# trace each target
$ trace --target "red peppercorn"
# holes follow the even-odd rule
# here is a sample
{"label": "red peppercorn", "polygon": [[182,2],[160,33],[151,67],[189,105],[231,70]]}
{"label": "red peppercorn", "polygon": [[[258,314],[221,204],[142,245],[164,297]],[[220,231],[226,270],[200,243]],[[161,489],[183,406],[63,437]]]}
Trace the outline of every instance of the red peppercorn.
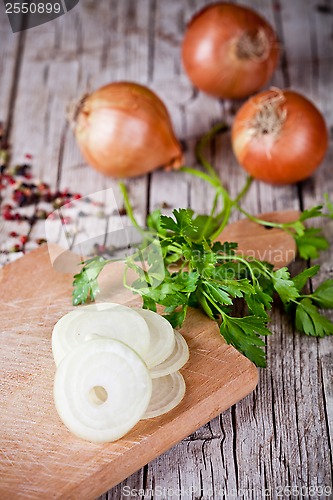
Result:
{"label": "red peppercorn", "polygon": [[18,236],[18,234],[14,231],[10,232],[9,235],[10,237],[14,237],[14,238]]}
{"label": "red peppercorn", "polygon": [[13,220],[14,218],[14,216],[10,213],[12,212],[6,211],[3,214],[3,218],[6,220]]}
{"label": "red peppercorn", "polygon": [[73,195],[73,199],[76,200],[83,198],[81,197],[83,196],[77,193]]}
{"label": "red peppercorn", "polygon": [[24,235],[21,235],[19,239],[20,241],[23,245],[27,243],[28,239],[28,236]]}

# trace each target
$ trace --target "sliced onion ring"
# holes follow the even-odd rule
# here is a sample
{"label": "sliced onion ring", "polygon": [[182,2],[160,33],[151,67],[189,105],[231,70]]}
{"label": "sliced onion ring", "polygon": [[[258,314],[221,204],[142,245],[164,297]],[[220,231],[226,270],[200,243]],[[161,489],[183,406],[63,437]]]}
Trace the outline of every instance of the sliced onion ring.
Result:
{"label": "sliced onion ring", "polygon": [[189,358],[189,349],[187,344],[184,338],[178,331],[174,330],[175,340],[175,346],[173,351],[171,355],[164,361],[150,370],[151,377],[154,379],[160,377],[168,375],[178,370],[183,367]]}
{"label": "sliced onion ring", "polygon": [[54,390],[55,405],[61,419],[68,429],[77,436],[83,439],[94,442],[108,442],[117,440],[126,434],[143,416],[151,399],[152,389],[152,384],[149,372],[143,360],[130,348],[121,342],[111,339],[101,338],[81,343],[69,352],[60,364],[55,375]]}
{"label": "sliced onion ring", "polygon": [[152,368],[166,360],[173,352],[175,345],[175,336],[171,324],[162,316],[152,311],[138,308],[133,308],[147,323],[150,333],[150,343],[149,350],[145,358],[148,368]]}
{"label": "sliced onion ring", "polygon": [[133,349],[144,359],[149,350],[150,340],[150,336],[149,329],[145,320],[135,311],[131,308],[122,305],[110,303],[88,305],[66,315],[58,321],[53,330],[52,337],[52,349],[55,362],[57,366],[67,353],[71,351],[74,347],[90,338],[95,334],[104,337],[120,340]]}
{"label": "sliced onion ring", "polygon": [[141,419],[147,419],[156,417],[166,413],[177,406],[184,397],[186,388],[185,382],[183,377],[178,371],[165,376],[157,378],[152,380],[152,395],[147,410]]}
{"label": "sliced onion ring", "polygon": [[66,345],[68,340],[67,337],[67,332],[70,331],[70,325],[73,319],[83,314],[84,308],[77,308],[61,317],[54,326],[52,334],[52,351],[53,355],[56,365],[58,365],[67,352]]}

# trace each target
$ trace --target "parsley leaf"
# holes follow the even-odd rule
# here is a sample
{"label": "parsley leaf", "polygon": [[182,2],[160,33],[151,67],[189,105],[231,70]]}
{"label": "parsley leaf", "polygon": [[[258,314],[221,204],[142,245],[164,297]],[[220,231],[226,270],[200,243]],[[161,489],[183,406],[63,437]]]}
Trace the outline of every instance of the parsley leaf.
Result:
{"label": "parsley leaf", "polygon": [[182,306],[179,310],[170,312],[171,313],[165,314],[164,313],[164,317],[170,322],[173,327],[174,328],[181,327],[185,319],[187,311],[187,306]]}
{"label": "parsley leaf", "polygon": [[156,209],[147,216],[147,227],[151,229],[157,233],[165,235],[166,231],[162,228],[161,217],[161,211],[158,209]]}
{"label": "parsley leaf", "polygon": [[295,235],[295,239],[300,257],[306,260],[309,259],[315,259],[319,257],[319,250],[325,250],[329,247],[329,243],[325,237],[321,235],[321,229],[311,227],[304,230],[303,235]]}
{"label": "parsley leaf", "polygon": [[210,281],[203,280],[202,283],[202,288],[204,295],[208,294],[207,295],[212,297],[217,304],[226,305],[232,305],[232,300],[228,293],[220,286],[213,282],[208,282]]}
{"label": "parsley leaf", "polygon": [[218,253],[216,254],[235,255],[235,251],[239,245],[235,242],[224,242],[223,244],[219,241],[217,241],[213,243],[212,247],[212,251]]}
{"label": "parsley leaf", "polygon": [[160,218],[161,226],[165,229],[173,232],[180,235],[186,235],[186,230],[193,228],[193,224],[192,219],[193,211],[189,209],[176,209],[172,211],[175,220],[171,217],[162,215]]}
{"label": "parsley leaf", "polygon": [[191,238],[196,240],[204,238],[208,239],[218,228],[220,224],[220,220],[218,218],[206,215],[198,215],[192,219],[192,229],[187,229],[187,235]]}
{"label": "parsley leaf", "polygon": [[290,278],[290,274],[287,268],[285,267],[272,272],[272,279],[274,288],[279,295],[283,303],[287,303],[299,296],[299,293],[294,283]]}
{"label": "parsley leaf", "polygon": [[299,220],[303,222],[304,221],[309,219],[312,218],[320,217],[322,214],[323,204],[312,207],[313,208],[303,210],[299,218]]}
{"label": "parsley leaf", "polygon": [[246,297],[246,301],[249,311],[255,316],[266,318],[268,321],[268,316],[266,310],[271,310],[273,298],[262,290],[259,284],[254,289],[255,293],[247,294]]}
{"label": "parsley leaf", "polygon": [[98,277],[104,266],[110,262],[102,257],[94,257],[82,263],[83,267],[80,272],[74,276],[73,285],[74,287],[72,295],[73,297],[73,305],[83,304],[89,300],[95,300],[96,296],[99,291],[98,282]]}
{"label": "parsley leaf", "polygon": [[328,279],[321,284],[311,295],[312,300],[321,308],[327,309],[329,308],[333,308],[333,279]]}
{"label": "parsley leaf", "polygon": [[261,339],[259,335],[266,336],[271,334],[270,330],[266,327],[266,320],[261,317],[247,316],[240,318],[236,318],[225,315],[222,323],[220,327],[220,332],[228,344],[232,345],[239,351],[260,367],[266,367],[265,353],[261,347],[265,345],[265,342]]}
{"label": "parsley leaf", "polygon": [[317,265],[306,269],[297,275],[292,278],[292,282],[293,281],[296,288],[300,293],[302,290],[305,286],[308,280],[317,274],[321,266]]}
{"label": "parsley leaf", "polygon": [[299,303],[296,309],[295,320],[295,325],[298,330],[310,336],[322,337],[333,334],[333,323],[327,318],[321,314],[319,312],[316,306],[311,302],[310,298],[303,298]]}

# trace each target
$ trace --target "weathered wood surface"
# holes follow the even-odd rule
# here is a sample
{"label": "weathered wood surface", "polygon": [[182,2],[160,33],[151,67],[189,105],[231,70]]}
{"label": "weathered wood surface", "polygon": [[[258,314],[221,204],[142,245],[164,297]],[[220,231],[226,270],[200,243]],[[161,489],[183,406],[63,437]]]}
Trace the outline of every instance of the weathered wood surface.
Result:
{"label": "weathered wood surface", "polygon": [[[193,90],[181,67],[179,47],[185,25],[195,11],[208,2],[201,0],[176,1],[136,0],[97,2],[82,0],[78,6],[66,15],[46,25],[13,35],[1,4],[0,89],[0,118],[10,124],[10,140],[13,145],[13,159],[19,162],[26,151],[34,155],[34,172],[54,186],[67,187],[85,194],[112,186],[120,204],[119,191],[114,183],[101,177],[83,163],[65,119],[65,109],[69,101],[87,90],[116,79],[131,79],[150,85],[163,98],[169,109],[178,135],[185,140],[188,149],[187,164],[193,164],[193,146],[196,138],[220,119],[231,122],[240,103],[220,102]],[[272,314],[273,335],[267,342],[268,369],[260,371],[260,383],[255,392],[105,495],[104,499],[121,499],[132,488],[145,490],[137,495],[142,498],[178,498],[241,498],[252,499],[273,498],[287,485],[303,489],[308,499],[307,487],[332,486],[333,406],[333,350],[331,337],[319,341],[298,335],[277,309]],[[283,50],[283,57],[272,81],[273,85],[293,88],[307,94],[323,112],[331,133],[333,124],[332,90],[333,86],[333,0],[248,0],[243,2],[257,9],[276,27]],[[151,175],[128,182],[136,213],[143,219],[146,213],[166,202],[169,207],[189,206],[198,211],[209,211],[213,193],[201,181],[175,173],[157,172]],[[300,209],[321,201],[324,192],[333,192],[333,151],[332,146],[321,168],[312,179],[297,186],[280,188],[254,183],[244,203],[244,208],[254,213],[283,209]],[[216,140],[211,152],[213,160],[230,192],[234,194],[243,184],[246,175],[238,168],[230,148],[230,137],[226,134]],[[322,270],[318,280],[333,275],[332,256],[328,250],[321,258]],[[324,232],[333,244],[333,222],[326,222]],[[42,225],[35,225],[33,234],[43,234]],[[7,233],[7,226],[2,228],[2,240]],[[315,490],[315,498],[326,498]]]}

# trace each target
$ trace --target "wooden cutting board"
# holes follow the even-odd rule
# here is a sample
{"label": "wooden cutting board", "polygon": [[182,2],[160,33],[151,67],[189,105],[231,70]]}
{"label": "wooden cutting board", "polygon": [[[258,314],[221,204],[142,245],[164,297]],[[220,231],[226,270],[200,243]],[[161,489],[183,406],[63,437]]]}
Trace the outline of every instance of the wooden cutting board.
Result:
{"label": "wooden cutting board", "polygon": [[[238,242],[237,253],[242,255],[269,262],[276,268],[287,266],[295,259],[296,253],[296,244],[292,235],[280,229],[262,225],[245,218],[228,225],[217,238],[220,242],[229,241]],[[286,223],[295,221],[300,217],[300,212],[295,210],[285,210],[259,214],[256,216],[265,221],[270,222]]]}
{"label": "wooden cutting board", "polygon": [[[73,436],[61,422],[54,407],[52,394],[55,369],[51,349],[51,334],[53,326],[60,317],[71,309],[72,276],[55,271],[50,262],[46,246],[33,252],[0,270],[0,323],[1,327],[0,358],[0,500],[16,498],[32,499],[39,498],[93,499],[121,481],[251,392],[257,384],[258,372],[254,365],[222,340],[216,325],[199,311],[191,310],[182,331],[190,347],[190,360],[182,371],[187,385],[187,391],[184,399],[179,406],[167,414],[160,417],[139,422],[128,435],[115,443],[97,444],[87,442]],[[107,298],[130,304],[139,304],[140,300],[126,293],[119,284]],[[118,274],[116,268],[112,280]]]}

